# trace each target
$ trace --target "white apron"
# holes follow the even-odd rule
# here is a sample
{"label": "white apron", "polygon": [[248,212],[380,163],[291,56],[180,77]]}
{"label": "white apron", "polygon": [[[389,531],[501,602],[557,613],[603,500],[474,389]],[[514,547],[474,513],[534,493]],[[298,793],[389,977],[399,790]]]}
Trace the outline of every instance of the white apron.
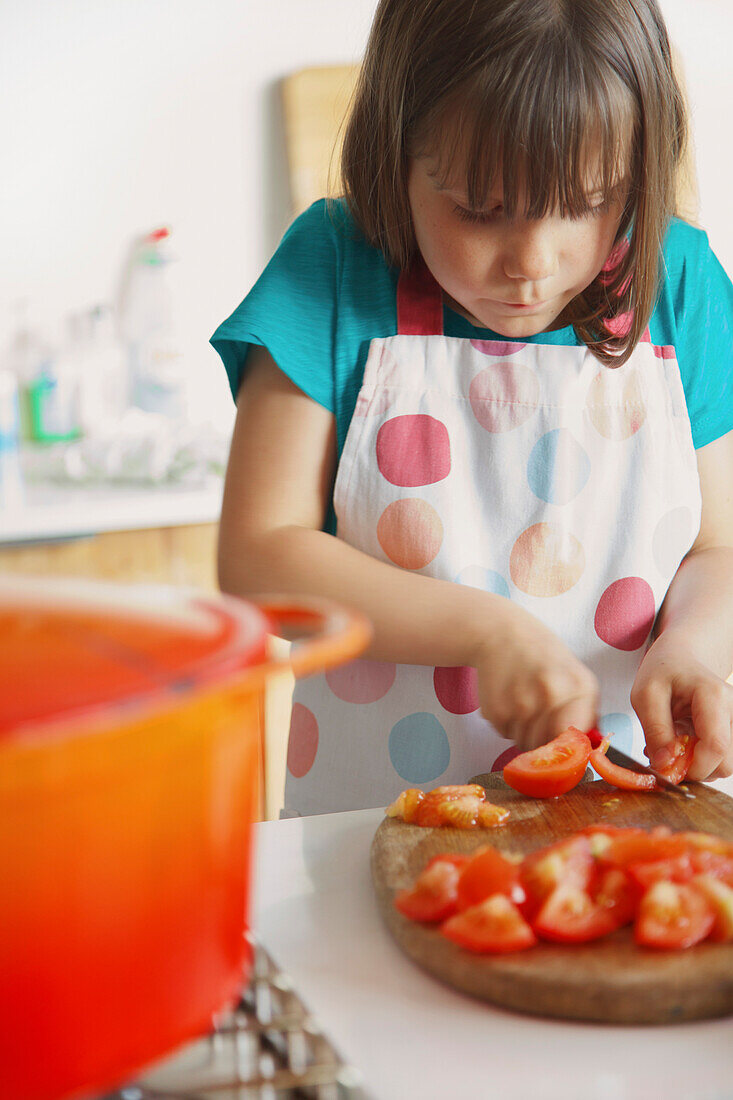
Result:
{"label": "white apron", "polygon": [[[408,570],[503,595],[542,620],[596,675],[600,685],[600,728],[616,732],[615,744],[641,758],[644,737],[628,697],[657,613],[681,560],[695,540],[700,524],[701,496],[688,414],[674,347],[653,347],[647,334],[623,367],[605,368],[586,348],[444,337],[441,291],[424,266],[399,278],[397,336],[371,341],[362,386],[339,463],[334,493],[337,537],[378,559]],[[360,660],[295,684],[283,817],[388,805],[406,787],[466,782],[472,775],[499,769],[516,750],[480,715],[473,668],[438,668]]]}

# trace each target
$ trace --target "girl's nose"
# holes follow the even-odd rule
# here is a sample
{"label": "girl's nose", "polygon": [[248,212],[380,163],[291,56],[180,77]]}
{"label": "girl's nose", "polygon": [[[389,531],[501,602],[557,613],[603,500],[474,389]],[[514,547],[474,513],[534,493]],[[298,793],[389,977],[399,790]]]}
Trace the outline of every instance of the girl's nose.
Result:
{"label": "girl's nose", "polygon": [[524,221],[517,225],[506,244],[504,259],[504,272],[511,279],[539,282],[557,273],[557,256],[552,227],[547,220],[540,219],[532,222]]}

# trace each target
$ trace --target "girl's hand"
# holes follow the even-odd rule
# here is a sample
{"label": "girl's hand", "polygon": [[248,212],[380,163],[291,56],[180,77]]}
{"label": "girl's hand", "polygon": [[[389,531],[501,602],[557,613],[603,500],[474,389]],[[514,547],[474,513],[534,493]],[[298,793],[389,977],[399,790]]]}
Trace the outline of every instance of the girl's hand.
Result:
{"label": "girl's hand", "polygon": [[638,670],[631,694],[631,703],[642,724],[646,742],[646,753],[653,768],[662,768],[671,761],[670,749],[676,737],[676,731],[694,733],[698,740],[687,778],[701,781],[728,777],[733,773],[733,688],[703,665],[684,645],[684,640],[668,631],[662,634],[649,649]]}
{"label": "girl's hand", "polygon": [[492,640],[482,640],[475,654],[474,662],[478,675],[478,688],[482,714],[492,723],[501,736],[513,740],[524,752],[550,740],[572,725],[584,730],[596,726],[599,692],[597,678],[564,644],[556,635],[532,616],[514,605],[506,603],[506,618],[492,630]]}

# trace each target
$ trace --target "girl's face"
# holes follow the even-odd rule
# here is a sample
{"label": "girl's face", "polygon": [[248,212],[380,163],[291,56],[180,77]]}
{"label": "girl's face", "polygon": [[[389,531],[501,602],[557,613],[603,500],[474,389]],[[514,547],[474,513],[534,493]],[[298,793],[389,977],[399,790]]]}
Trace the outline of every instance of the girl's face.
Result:
{"label": "girl's face", "polygon": [[[501,184],[494,188],[487,204],[479,211],[470,211],[459,178],[442,180],[436,175],[436,163],[426,155],[409,160],[408,193],[416,239],[427,266],[443,290],[448,304],[477,326],[488,328],[499,334],[517,338],[531,336],[562,325],[561,316],[566,306],[596,278],[611,252],[623,212],[625,195],[620,190],[617,200],[604,207],[602,195],[590,198],[595,210],[583,218],[572,219],[554,214],[532,221],[519,216],[510,222],[503,214]],[[523,209],[521,193],[517,207]]]}

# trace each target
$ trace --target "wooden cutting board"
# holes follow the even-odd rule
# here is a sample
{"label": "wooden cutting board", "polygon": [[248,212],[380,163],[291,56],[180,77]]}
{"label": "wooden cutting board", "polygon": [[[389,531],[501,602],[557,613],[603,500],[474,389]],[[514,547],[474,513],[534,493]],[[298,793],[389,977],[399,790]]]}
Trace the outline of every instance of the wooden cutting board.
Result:
{"label": "wooden cutting board", "polygon": [[402,950],[426,971],[456,989],[506,1008],[537,1015],[599,1022],[661,1024],[733,1015],[733,946],[707,943],[679,952],[651,951],[635,946],[629,927],[591,944],[569,947],[545,943],[520,953],[495,957],[468,953],[439,934],[437,929],[409,921],[393,907],[394,893],[412,884],[431,856],[444,851],[469,852],[487,842],[502,850],[524,854],[564,837],[587,824],[598,823],[649,828],[657,825],[711,832],[733,842],[733,798],[701,784],[691,784],[696,796],[694,802],[669,793],[639,793],[616,790],[602,781],[584,782],[561,798],[545,800],[530,799],[511,790],[498,774],[473,777],[487,789],[487,800],[510,808],[511,819],[501,828],[471,831],[423,828],[386,817],[377,830],[372,845],[370,868],[382,917]]}

